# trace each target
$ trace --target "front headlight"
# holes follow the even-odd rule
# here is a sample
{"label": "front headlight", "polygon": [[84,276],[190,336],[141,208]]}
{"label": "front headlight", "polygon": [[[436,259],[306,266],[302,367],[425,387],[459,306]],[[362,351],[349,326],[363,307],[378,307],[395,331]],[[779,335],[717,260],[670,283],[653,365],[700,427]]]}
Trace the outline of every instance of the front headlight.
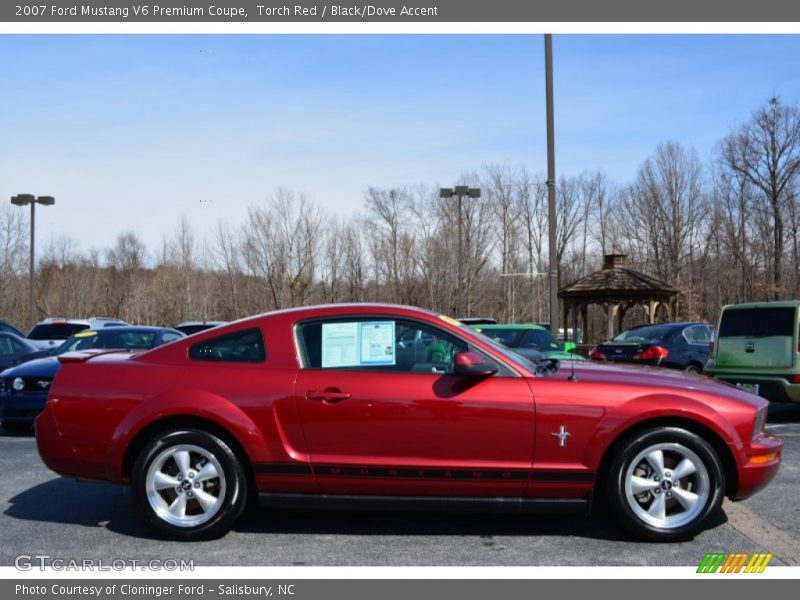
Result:
{"label": "front headlight", "polygon": [[766,406],[757,410],[756,416],[754,424],[753,431],[752,440],[755,441],[757,440],[763,435],[766,422],[767,412],[767,408]]}

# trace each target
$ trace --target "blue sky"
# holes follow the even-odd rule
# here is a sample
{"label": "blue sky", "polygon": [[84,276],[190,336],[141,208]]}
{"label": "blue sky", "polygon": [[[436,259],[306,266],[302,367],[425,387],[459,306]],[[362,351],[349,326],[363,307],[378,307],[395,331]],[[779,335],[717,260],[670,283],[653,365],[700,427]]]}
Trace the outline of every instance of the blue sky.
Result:
{"label": "blue sky", "polygon": [[[526,164],[533,173],[545,170],[543,42],[540,35],[418,35],[62,36],[0,35],[0,199],[21,192],[55,195],[58,203],[39,212],[39,244],[63,232],[79,240],[84,248],[109,246],[120,231],[134,229],[154,251],[164,234],[172,231],[185,214],[201,234],[221,218],[240,224],[249,205],[263,201],[278,185],[301,191],[333,212],[345,214],[361,209],[367,186],[456,183],[460,173],[491,163]],[[718,140],[774,92],[793,103],[800,99],[800,36],[633,36],[585,35],[554,37],[558,173],[563,175],[601,167],[616,181],[625,182],[660,141],[675,140],[695,148],[702,159],[710,157]]]}

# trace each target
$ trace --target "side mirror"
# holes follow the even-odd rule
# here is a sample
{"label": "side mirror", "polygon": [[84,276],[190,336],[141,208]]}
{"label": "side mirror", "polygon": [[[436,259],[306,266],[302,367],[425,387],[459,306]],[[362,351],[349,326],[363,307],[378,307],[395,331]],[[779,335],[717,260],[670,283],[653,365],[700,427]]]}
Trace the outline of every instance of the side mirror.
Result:
{"label": "side mirror", "polygon": [[576,343],[568,341],[564,341],[566,342],[563,342],[564,350],[566,352],[571,352],[569,353],[575,352],[575,351],[577,347]]}
{"label": "side mirror", "polygon": [[460,375],[479,376],[484,377],[493,375],[498,372],[498,367],[485,361],[482,356],[474,352],[467,351],[455,354],[454,367],[454,374]]}

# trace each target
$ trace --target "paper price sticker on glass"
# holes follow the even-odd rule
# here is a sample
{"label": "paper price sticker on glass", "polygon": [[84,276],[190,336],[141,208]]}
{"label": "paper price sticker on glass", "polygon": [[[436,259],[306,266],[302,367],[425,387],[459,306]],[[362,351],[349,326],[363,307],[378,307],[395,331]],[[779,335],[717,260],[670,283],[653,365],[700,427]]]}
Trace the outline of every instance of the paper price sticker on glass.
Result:
{"label": "paper price sticker on glass", "polygon": [[369,321],[359,322],[323,323],[322,328],[322,368],[349,367],[367,365],[394,365],[396,361],[395,352],[395,321]]}

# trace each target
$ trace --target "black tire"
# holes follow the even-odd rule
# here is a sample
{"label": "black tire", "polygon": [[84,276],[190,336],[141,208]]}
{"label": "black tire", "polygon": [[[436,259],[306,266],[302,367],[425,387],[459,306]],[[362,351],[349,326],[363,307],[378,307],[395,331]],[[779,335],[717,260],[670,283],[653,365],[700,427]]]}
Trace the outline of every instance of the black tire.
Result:
{"label": "black tire", "polygon": [[701,374],[702,372],[702,366],[693,363],[688,365],[684,368],[684,372],[688,373],[697,374]]}
{"label": "black tire", "polygon": [[[615,454],[607,472],[606,500],[611,515],[625,529],[639,539],[657,542],[674,542],[693,538],[720,509],[724,496],[725,485],[724,472],[720,459],[711,445],[695,433],[676,427],[660,427],[637,432],[623,439],[613,450]],[[692,466],[698,463],[696,470],[686,477],[676,479],[673,470],[685,457]],[[661,452],[663,468],[661,476],[649,458],[641,458],[650,451]],[[637,494],[643,483],[649,487]],[[697,499],[692,505],[692,494]]]}
{"label": "black tire", "polygon": [[[161,433],[147,444],[136,459],[132,473],[132,493],[137,507],[166,538],[182,540],[207,540],[222,537],[230,530],[245,508],[248,496],[245,470],[236,455],[223,440],[203,430],[180,430]],[[172,471],[167,477],[180,478],[180,485],[157,491],[154,485],[148,485],[148,474],[163,474]],[[184,501],[184,517],[170,515],[167,506],[183,494],[187,495]],[[185,478],[173,454],[176,450],[189,453],[190,459],[185,462],[191,466]],[[200,477],[203,466],[209,463],[218,476],[191,484],[189,478]],[[208,516],[199,499],[200,493],[204,493],[204,498],[215,498],[212,516]],[[187,448],[197,450],[189,452]],[[193,518],[199,522],[190,522]]]}
{"label": "black tire", "polygon": [[10,434],[20,434],[31,433],[33,429],[33,425],[29,423],[21,422],[5,422],[5,420],[2,424],[3,429]]}

